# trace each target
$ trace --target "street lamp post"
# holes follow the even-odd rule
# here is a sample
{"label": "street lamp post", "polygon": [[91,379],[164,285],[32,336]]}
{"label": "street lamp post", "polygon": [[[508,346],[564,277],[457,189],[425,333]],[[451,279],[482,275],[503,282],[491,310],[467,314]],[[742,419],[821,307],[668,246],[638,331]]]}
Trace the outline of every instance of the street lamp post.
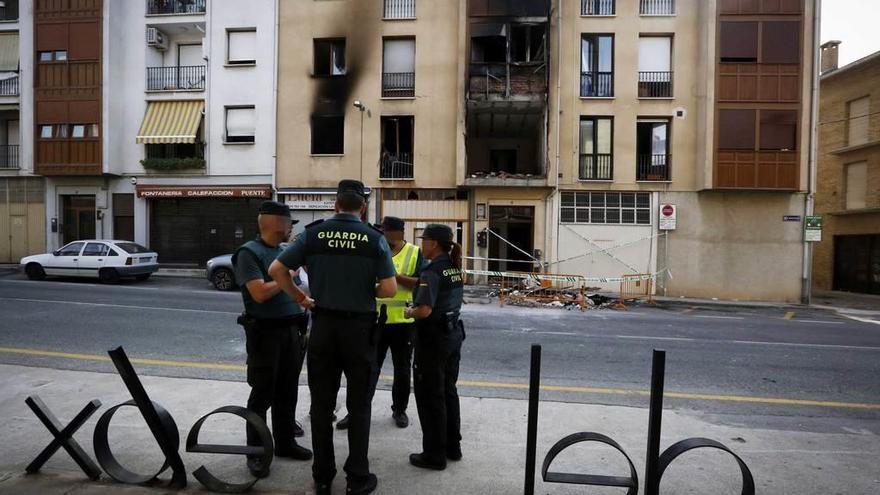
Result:
{"label": "street lamp post", "polygon": [[364,167],[363,156],[364,148],[363,144],[364,122],[364,113],[368,111],[367,107],[359,100],[354,100],[353,106],[359,110],[360,114],[360,179],[363,183],[364,179]]}

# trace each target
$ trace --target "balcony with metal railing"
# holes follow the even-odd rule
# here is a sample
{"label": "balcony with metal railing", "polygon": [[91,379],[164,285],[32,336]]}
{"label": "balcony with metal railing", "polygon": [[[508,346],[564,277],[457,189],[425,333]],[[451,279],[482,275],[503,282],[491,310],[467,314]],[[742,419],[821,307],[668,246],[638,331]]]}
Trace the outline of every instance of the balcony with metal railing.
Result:
{"label": "balcony with metal railing", "polygon": [[387,20],[400,19],[412,19],[416,18],[416,0],[384,0],[383,18]]}
{"label": "balcony with metal railing", "polygon": [[640,0],[640,15],[647,16],[664,16],[675,15],[675,0]]}
{"label": "balcony with metal railing", "polygon": [[581,77],[581,86],[580,97],[614,97],[614,72],[582,72]]}
{"label": "balcony with metal railing", "polygon": [[196,66],[146,67],[146,91],[204,91],[206,80],[206,66],[202,65]]}
{"label": "balcony with metal railing", "polygon": [[206,13],[206,0],[147,0],[147,15],[185,15],[202,14]]}
{"label": "balcony with metal railing", "polygon": [[18,96],[20,93],[19,81],[19,77],[17,74],[9,78],[0,80],[0,96]]}
{"label": "balcony with metal railing", "polygon": [[612,16],[616,14],[616,0],[581,0],[581,16]]}
{"label": "balcony with metal railing", "polygon": [[673,72],[669,71],[639,71],[638,94],[639,98],[671,98],[673,95]]}
{"label": "balcony with metal railing", "polygon": [[20,168],[19,153],[20,149],[20,145],[11,145],[5,144],[0,146],[0,170],[15,170]]}
{"label": "balcony with metal railing", "polygon": [[613,180],[613,154],[581,154],[579,165],[579,180],[585,181],[594,180]]}
{"label": "balcony with metal railing", "polygon": [[671,155],[667,154],[639,154],[637,157],[637,169],[636,180],[649,182],[653,181],[664,182],[671,180]]}
{"label": "balcony with metal railing", "polygon": [[401,153],[384,153],[380,161],[380,180],[410,180],[414,179],[414,172],[413,153],[399,152]]}
{"label": "balcony with metal railing", "polygon": [[411,72],[407,73],[383,73],[382,82],[382,96],[388,98],[411,98],[415,96],[415,73]]}

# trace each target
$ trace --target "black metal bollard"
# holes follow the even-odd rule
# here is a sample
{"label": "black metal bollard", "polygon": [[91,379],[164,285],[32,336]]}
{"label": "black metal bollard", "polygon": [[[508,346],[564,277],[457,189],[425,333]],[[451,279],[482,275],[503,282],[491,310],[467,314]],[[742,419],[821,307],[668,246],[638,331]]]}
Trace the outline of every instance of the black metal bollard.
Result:
{"label": "black metal bollard", "polygon": [[534,343],[531,348],[530,384],[529,389],[529,402],[527,426],[526,465],[524,492],[525,495],[534,495],[536,460],[536,447],[540,381],[541,359],[542,346]]}
{"label": "black metal bollard", "polygon": [[665,376],[665,350],[653,350],[650,398],[645,481],[645,495],[658,495],[659,488],[658,463],[660,452],[660,446],[662,423],[664,388]]}

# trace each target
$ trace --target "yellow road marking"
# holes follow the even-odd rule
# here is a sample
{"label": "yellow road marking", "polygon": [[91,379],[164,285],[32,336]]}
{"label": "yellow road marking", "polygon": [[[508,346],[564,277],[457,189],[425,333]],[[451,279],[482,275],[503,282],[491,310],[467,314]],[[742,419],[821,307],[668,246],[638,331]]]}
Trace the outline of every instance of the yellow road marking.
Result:
{"label": "yellow road marking", "polygon": [[[880,410],[880,403],[861,403],[762,397],[706,394],[666,391],[664,396],[670,398],[722,402],[730,402],[849,409]],[[593,387],[542,385],[541,390],[547,392],[556,392],[580,394],[650,397],[650,391],[646,390]],[[246,367],[242,365],[185,361],[162,360],[139,358],[130,358],[131,364],[217,370],[246,371]],[[0,347],[0,353],[44,357],[52,357],[76,360],[110,362],[109,356],[18,348]],[[529,390],[529,384],[460,380],[457,385],[464,387],[517,390]],[[393,381],[393,376],[383,375],[379,377],[384,381]]]}
{"label": "yellow road marking", "polygon": [[786,320],[790,320],[795,316],[795,312],[791,311],[787,311],[789,312],[786,312],[783,318]]}

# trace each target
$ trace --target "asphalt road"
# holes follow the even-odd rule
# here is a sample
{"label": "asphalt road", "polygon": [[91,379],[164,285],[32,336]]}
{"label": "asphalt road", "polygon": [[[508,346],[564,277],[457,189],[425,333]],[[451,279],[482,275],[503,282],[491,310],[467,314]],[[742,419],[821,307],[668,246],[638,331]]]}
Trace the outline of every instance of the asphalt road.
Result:
{"label": "asphalt road", "polygon": [[[527,397],[530,344],[543,345],[542,399],[549,400],[647,407],[652,348],[667,350],[666,408],[700,411],[719,423],[744,424],[817,431],[868,430],[880,435],[880,326],[851,320],[827,311],[799,307],[789,308],[697,307],[669,303],[659,307],[639,307],[626,311],[598,310],[583,312],[548,309],[501,308],[496,305],[467,305],[463,315],[467,329],[461,368],[461,394],[482,397]],[[147,282],[106,286],[88,281],[62,280],[31,282],[18,273],[0,274],[0,362],[67,369],[115,372],[105,352],[121,344],[143,374],[243,381],[244,344],[242,331],[234,322],[241,306],[239,294],[213,291],[205,280],[155,277]],[[391,375],[390,357],[382,374]],[[380,386],[391,387],[387,379]]]}

